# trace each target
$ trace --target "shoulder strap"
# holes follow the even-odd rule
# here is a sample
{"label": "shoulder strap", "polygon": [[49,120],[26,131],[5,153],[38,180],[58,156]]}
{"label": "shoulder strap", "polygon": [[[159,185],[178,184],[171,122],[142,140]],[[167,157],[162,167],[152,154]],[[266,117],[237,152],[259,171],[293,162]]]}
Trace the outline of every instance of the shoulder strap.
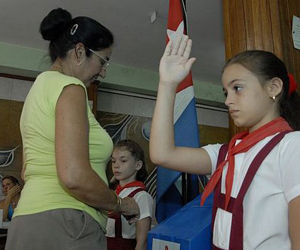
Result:
{"label": "shoulder strap", "polygon": [[132,197],[139,192],[144,191],[146,190],[142,188],[138,188],[136,189],[130,193],[127,197]]}
{"label": "shoulder strap", "polygon": [[[214,190],[213,204],[212,213],[212,220],[211,227],[213,231],[214,225],[214,223],[217,209],[217,205],[219,202],[220,195],[218,195],[221,191],[221,179],[220,179],[217,184]],[[217,169],[221,162],[225,160],[226,154],[227,154],[229,145],[227,144],[223,144],[219,150],[218,158],[217,163]]]}
{"label": "shoulder strap", "polygon": [[219,164],[225,160],[226,154],[227,154],[229,145],[227,144],[223,144],[220,149],[219,151],[217,163],[217,168],[219,165]]}
{"label": "shoulder strap", "polygon": [[238,195],[237,198],[237,203],[242,203],[244,197],[255,175],[261,164],[267,156],[272,150],[282,139],[287,133],[292,132],[290,131],[283,131],[278,134],[271,139],[262,149],[256,156],[250,165]]}

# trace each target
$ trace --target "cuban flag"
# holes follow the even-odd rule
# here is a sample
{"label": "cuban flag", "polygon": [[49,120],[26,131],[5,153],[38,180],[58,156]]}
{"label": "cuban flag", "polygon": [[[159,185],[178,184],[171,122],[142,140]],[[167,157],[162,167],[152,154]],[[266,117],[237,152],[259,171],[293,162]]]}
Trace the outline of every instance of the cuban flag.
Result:
{"label": "cuban flag", "polygon": [[[184,205],[182,193],[181,179],[187,180],[187,201],[191,200],[199,193],[198,176],[194,175],[187,175],[183,173],[167,169],[162,167],[158,167],[157,174],[156,216],[157,221],[160,222],[173,214]],[[194,91],[191,71],[188,76],[180,83],[177,89],[174,110],[174,122],[175,144],[178,146],[199,147],[199,141],[197,117],[195,103]],[[169,0],[168,28],[167,29],[167,41],[175,39],[176,35],[181,34],[187,34],[185,4],[180,0]],[[183,174],[185,178],[180,178]]]}

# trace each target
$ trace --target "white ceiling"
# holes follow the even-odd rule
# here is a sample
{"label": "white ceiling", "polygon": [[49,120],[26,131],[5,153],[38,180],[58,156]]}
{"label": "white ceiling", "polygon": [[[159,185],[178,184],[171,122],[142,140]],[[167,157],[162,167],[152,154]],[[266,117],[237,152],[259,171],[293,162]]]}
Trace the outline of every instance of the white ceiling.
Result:
{"label": "white ceiling", "polygon": [[[50,0],[0,0],[0,41],[23,46],[47,50],[47,42],[42,39],[38,31],[40,22],[43,18],[51,9],[60,7],[67,9],[73,16],[84,15],[89,16],[99,21],[110,29],[114,34],[116,42],[111,60],[116,63],[150,70],[157,71],[159,60],[164,48],[166,36],[166,30],[168,11],[168,0]],[[225,57],[224,46],[222,12],[222,1],[218,0],[186,0],[188,17],[189,34],[193,41],[193,48],[192,55],[196,57],[197,61],[193,67],[193,78],[201,81],[205,81],[209,83],[219,84],[220,80],[220,73]],[[157,20],[153,23],[149,22],[152,11],[157,11]]]}

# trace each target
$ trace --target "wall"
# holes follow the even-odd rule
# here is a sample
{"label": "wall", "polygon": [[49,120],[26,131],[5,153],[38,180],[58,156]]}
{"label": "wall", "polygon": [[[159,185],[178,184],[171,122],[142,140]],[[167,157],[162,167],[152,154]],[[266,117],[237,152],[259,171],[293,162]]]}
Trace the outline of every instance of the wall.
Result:
{"label": "wall", "polygon": [[[155,103],[155,98],[151,96],[129,93],[131,92],[116,91],[104,89],[101,89],[98,98],[97,119],[107,130],[115,142],[122,139],[131,139],[139,143],[144,148],[146,165],[148,173],[151,173],[155,166],[149,159],[149,139],[151,119]],[[219,143],[228,141],[228,115],[227,110],[203,105],[197,105],[197,113],[199,125],[200,145],[219,142]],[[107,173],[107,174],[110,179],[112,177],[112,173],[109,167]]]}
{"label": "wall", "polygon": [[21,146],[14,151],[14,160],[10,166],[6,167],[0,168],[0,173],[2,176],[7,175],[11,175],[15,176],[20,180],[20,173],[22,166],[22,162],[21,137],[19,129],[19,121],[23,105],[24,100],[33,82],[0,77],[0,142],[0,150],[10,150],[19,145]]}
{"label": "wall", "polygon": [[[6,150],[11,149],[22,143],[19,128],[19,120],[25,98],[32,84],[31,81],[22,80],[0,77],[0,150]],[[129,93],[131,92],[118,91],[107,89],[100,89],[98,96],[98,106],[97,110],[100,111],[124,114],[128,114],[141,117],[151,118],[155,103],[155,98],[152,96]],[[198,105],[197,110],[198,120],[201,132],[200,133],[200,142],[203,144],[219,142],[223,142],[228,140],[228,115],[227,110],[203,105]],[[20,146],[15,152],[15,159],[9,167],[0,168],[0,174],[2,175],[11,174],[19,178],[22,165],[22,151]]]}
{"label": "wall", "polygon": [[[47,69],[50,67],[50,60],[47,55],[47,51],[0,42],[0,73],[25,76],[30,77],[36,77],[38,73]],[[107,71],[107,76],[102,83],[103,87],[111,89],[117,89],[123,91],[130,91],[132,92],[155,95],[158,83],[158,72],[155,72],[143,69],[130,67],[112,62]],[[212,103],[215,105],[222,105],[224,101],[224,94],[221,86],[205,82],[201,82],[194,79],[195,95],[199,102]]]}

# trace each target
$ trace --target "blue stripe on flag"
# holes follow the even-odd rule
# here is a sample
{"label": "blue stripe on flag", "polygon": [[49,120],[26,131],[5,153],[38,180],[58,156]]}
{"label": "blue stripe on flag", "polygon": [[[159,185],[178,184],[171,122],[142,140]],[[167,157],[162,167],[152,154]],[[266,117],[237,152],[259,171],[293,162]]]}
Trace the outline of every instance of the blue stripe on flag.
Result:
{"label": "blue stripe on flag", "polygon": [[197,115],[195,105],[195,98],[192,98],[192,99],[182,114],[177,121],[174,127],[174,128],[175,138],[174,136],[176,146],[198,147],[199,147],[199,137],[198,132]]}
{"label": "blue stripe on flag", "polygon": [[[179,177],[183,173],[176,171],[170,170],[162,167],[158,167],[157,178],[157,194],[156,199],[157,203],[156,214],[157,221],[160,222],[174,213],[183,205],[182,201],[182,197],[178,198],[178,194],[174,185],[174,183]],[[195,97],[190,102],[179,118],[174,126],[174,137],[176,146],[199,147],[199,140],[197,118],[196,110],[195,105]],[[198,183],[197,176],[193,175],[191,179],[193,183],[189,183],[189,186],[193,186],[191,191],[194,195],[189,198],[193,199],[197,193],[198,195]],[[172,191],[168,190],[171,188]],[[192,190],[195,188],[197,190]]]}

